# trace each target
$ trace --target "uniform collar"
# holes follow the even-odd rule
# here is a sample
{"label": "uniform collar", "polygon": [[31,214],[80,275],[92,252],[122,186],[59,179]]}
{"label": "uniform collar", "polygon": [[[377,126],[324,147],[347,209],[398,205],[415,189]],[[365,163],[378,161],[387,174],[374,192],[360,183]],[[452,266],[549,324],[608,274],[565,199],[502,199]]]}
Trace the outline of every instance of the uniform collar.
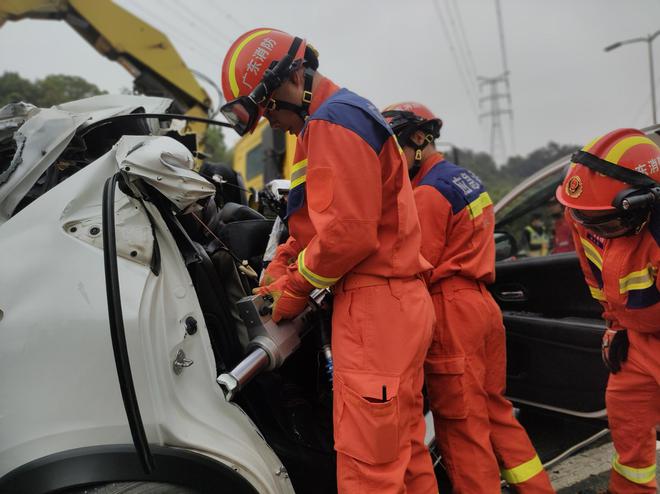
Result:
{"label": "uniform collar", "polygon": [[309,109],[309,114],[312,115],[321,105],[326,99],[339,90],[339,87],[326,77],[321,76],[320,75],[321,79],[316,88],[313,92],[312,98]]}
{"label": "uniform collar", "polygon": [[425,158],[421,163],[419,171],[414,178],[412,182],[413,187],[417,187],[424,177],[430,170],[434,166],[445,159],[443,153],[436,151]]}

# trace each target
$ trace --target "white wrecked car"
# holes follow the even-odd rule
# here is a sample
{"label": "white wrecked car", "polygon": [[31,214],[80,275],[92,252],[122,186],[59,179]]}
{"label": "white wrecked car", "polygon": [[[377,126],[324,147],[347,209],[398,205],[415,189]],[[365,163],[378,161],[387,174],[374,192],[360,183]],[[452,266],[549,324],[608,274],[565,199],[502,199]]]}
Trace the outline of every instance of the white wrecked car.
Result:
{"label": "white wrecked car", "polygon": [[[336,492],[335,468],[332,444],[331,363],[323,360],[328,343],[321,310],[312,310],[275,334],[266,309],[257,307],[261,314],[239,314],[236,302],[250,292],[273,223],[246,206],[229,202],[220,209],[214,199],[216,188],[193,170],[193,153],[170,128],[171,118],[144,118],[134,113],[160,114],[170,106],[168,99],[133,96],[99,96],[42,110],[22,103],[0,109],[0,492],[41,493],[123,492],[262,493]],[[298,334],[312,327],[317,329],[301,340]]]}

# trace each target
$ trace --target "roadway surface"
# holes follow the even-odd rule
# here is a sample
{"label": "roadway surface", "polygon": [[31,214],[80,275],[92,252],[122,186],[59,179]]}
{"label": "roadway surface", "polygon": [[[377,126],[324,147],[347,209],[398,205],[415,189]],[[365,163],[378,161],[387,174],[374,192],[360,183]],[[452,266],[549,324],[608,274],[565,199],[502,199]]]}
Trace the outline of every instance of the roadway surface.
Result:
{"label": "roadway surface", "polygon": [[[548,470],[552,483],[558,494],[591,494],[604,493],[607,487],[612,456],[614,451],[610,435],[607,433],[593,443],[575,452],[570,456],[551,466]],[[529,408],[521,410],[519,419],[526,428],[541,458],[544,463],[558,456],[564,451],[596,434],[607,426],[606,422],[600,423],[588,422],[580,419],[561,416]]]}
{"label": "roadway surface", "polygon": [[[543,463],[551,463],[546,469],[557,494],[604,494],[607,487],[612,456],[614,452],[606,421],[589,421],[582,419],[564,416],[529,407],[520,409],[519,420],[526,429]],[[442,471],[439,471],[439,492],[445,494],[451,492],[451,488]],[[427,420],[428,433],[432,433],[432,423],[429,413]],[[660,442],[658,442],[658,450],[657,461],[660,462]],[[508,494],[513,492],[504,487],[501,493]],[[660,472],[657,479],[660,485]]]}

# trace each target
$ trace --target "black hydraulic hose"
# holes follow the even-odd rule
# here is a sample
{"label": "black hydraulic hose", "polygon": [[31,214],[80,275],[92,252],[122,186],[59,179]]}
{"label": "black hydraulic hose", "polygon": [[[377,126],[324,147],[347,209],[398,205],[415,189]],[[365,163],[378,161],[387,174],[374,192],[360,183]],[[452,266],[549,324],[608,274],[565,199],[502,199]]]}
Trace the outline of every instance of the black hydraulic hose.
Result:
{"label": "black hydraulic hose", "polygon": [[104,187],[102,203],[103,251],[105,270],[105,276],[109,321],[111,337],[118,378],[125,410],[135,448],[145,473],[150,474],[154,468],[154,461],[151,453],[141,417],[131,371],[126,339],[121,302],[116,247],[114,208],[115,188],[120,175],[116,174],[107,179]]}

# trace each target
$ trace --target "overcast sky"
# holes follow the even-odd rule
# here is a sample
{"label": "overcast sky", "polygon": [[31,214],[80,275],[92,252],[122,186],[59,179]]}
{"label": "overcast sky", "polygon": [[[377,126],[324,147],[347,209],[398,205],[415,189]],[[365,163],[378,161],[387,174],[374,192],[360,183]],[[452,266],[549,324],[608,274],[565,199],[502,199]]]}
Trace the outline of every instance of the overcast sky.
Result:
{"label": "overcast sky", "polygon": [[[492,78],[503,70],[494,0],[335,0],[329,1],[257,0],[116,0],[121,5],[168,35],[189,66],[219,81],[222,59],[232,40],[252,27],[275,27],[304,37],[320,51],[320,71],[338,83],[372,100],[378,107],[408,99],[425,103],[445,122],[441,139],[471,149],[488,150],[490,146],[490,120],[479,121],[478,113],[490,110],[487,104],[478,109],[479,90],[474,82],[475,74]],[[643,127],[652,123],[647,45],[641,42],[605,53],[603,48],[614,42],[652,33],[660,28],[660,0],[501,0],[514,117],[513,124],[515,138],[512,143],[508,116],[502,118],[508,154],[524,154],[551,141],[580,144],[615,127]],[[54,73],[79,75],[112,93],[133,86],[129,74],[120,66],[102,57],[62,21],[23,21],[6,23],[0,30],[0,72],[13,71],[33,80]],[[462,77],[451,49],[464,63]],[[655,45],[655,62],[660,61],[660,40]],[[660,63],[656,70],[656,83],[660,78]],[[456,39],[467,39],[467,48]]]}

